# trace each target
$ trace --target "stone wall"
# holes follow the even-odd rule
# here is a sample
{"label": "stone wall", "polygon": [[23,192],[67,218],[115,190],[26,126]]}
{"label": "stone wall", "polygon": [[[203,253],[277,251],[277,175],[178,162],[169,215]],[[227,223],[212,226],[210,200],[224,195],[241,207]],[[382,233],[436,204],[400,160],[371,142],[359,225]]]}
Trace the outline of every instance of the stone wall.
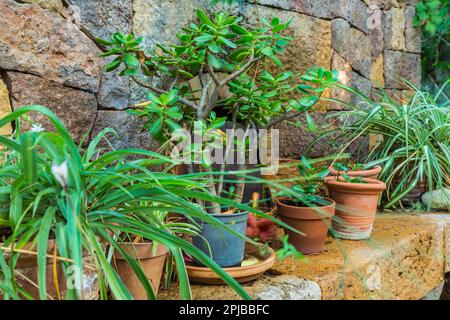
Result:
{"label": "stone wall", "polygon": [[[156,42],[176,41],[175,35],[183,25],[194,19],[195,9],[199,7],[213,11],[221,8],[212,6],[208,0],[0,0],[0,91],[0,117],[11,110],[30,104],[41,104],[49,107],[61,118],[75,138],[79,138],[88,131],[92,135],[107,126],[117,129],[122,140],[115,142],[118,147],[127,146],[154,148],[155,144],[147,134],[140,132],[140,120],[128,115],[124,110],[141,99],[142,91],[128,79],[102,72],[104,61],[98,56],[101,52],[93,40],[97,37],[106,37],[118,31],[145,36],[144,45],[152,47]],[[302,72],[315,65],[339,69],[341,73],[341,80],[368,94],[378,85],[395,94],[403,89],[397,81],[400,75],[416,84],[420,83],[420,33],[412,27],[412,19],[415,13],[415,0],[257,0],[227,8],[234,13],[242,15],[249,23],[256,24],[259,17],[277,16],[284,20],[291,19],[292,23],[287,33],[295,39],[282,57],[285,66],[296,72]],[[314,137],[302,129],[285,123],[280,125],[281,133],[281,143],[280,152],[283,157],[298,157]],[[315,116],[317,122],[322,125],[328,121],[326,115],[343,111],[341,106],[323,103]],[[317,156],[328,152],[334,147],[322,141],[312,149],[312,155]],[[347,97],[341,92],[330,92],[328,96],[338,96],[352,102],[353,97]],[[39,116],[33,115],[33,121],[44,122]],[[12,128],[2,128],[0,134],[8,133]]]}

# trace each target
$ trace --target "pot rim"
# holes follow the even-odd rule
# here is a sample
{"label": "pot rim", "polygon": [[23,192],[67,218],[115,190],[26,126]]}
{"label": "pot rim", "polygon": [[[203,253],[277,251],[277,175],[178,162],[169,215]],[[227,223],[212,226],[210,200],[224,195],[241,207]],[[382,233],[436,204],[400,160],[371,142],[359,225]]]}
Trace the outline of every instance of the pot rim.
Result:
{"label": "pot rim", "polygon": [[386,184],[379,180],[371,178],[362,178],[366,183],[352,183],[344,181],[341,181],[341,179],[338,181],[336,176],[329,176],[324,179],[325,185],[326,183],[327,188],[332,188],[337,189],[337,188],[343,191],[374,191],[381,192],[386,189]]}
{"label": "pot rim", "polygon": [[[155,254],[153,254],[153,248],[154,242],[153,241],[149,242],[139,243],[127,242],[117,243],[122,249],[132,247],[136,248],[134,251],[126,250],[129,255],[138,259],[152,259],[160,257],[168,254],[169,250],[167,246],[161,243],[157,243],[157,249]],[[114,253],[115,259],[121,260],[125,260],[121,253],[115,250]],[[138,252],[137,248],[138,249],[145,249],[145,247],[150,247],[148,252],[142,253]]]}
{"label": "pot rim", "polygon": [[[366,177],[370,176],[377,175],[382,171],[382,167],[380,165],[376,165],[376,166],[370,169],[366,170],[351,170],[346,173],[350,176],[357,176]],[[338,171],[336,170],[331,166],[329,166],[330,174],[332,176],[336,176],[338,175]]]}
{"label": "pot rim", "polygon": [[[268,251],[267,256],[266,258],[261,257],[262,261],[256,264],[248,266],[244,266],[222,267],[223,270],[227,272],[243,272],[257,268],[261,267],[262,266],[270,264],[275,261],[276,255],[276,254],[273,248],[267,247]],[[186,265],[187,268],[193,271],[203,271],[210,270],[209,268],[200,266],[190,265]],[[260,247],[263,248],[263,246],[250,244],[251,243],[247,243],[246,246],[250,245],[255,247],[256,248]],[[247,252],[247,247],[244,249],[244,253]]]}
{"label": "pot rim", "polygon": [[326,205],[316,206],[310,206],[312,207],[306,206],[294,206],[283,203],[279,200],[292,200],[288,197],[282,196],[284,197],[278,197],[275,201],[275,202],[277,205],[279,204],[286,207],[293,208],[311,209],[316,208],[326,208],[335,206],[336,202],[332,199],[327,197],[320,197],[323,199],[329,202],[331,202],[330,203]]}
{"label": "pot rim", "polygon": [[[290,199],[287,197],[280,197],[275,201],[277,206],[277,214],[282,218],[297,220],[319,220],[328,219],[335,215],[335,208],[336,204],[334,200],[324,197],[322,197],[331,203],[323,206],[309,207],[303,207],[288,205],[278,201],[284,199]],[[282,210],[287,210],[283,213]]]}

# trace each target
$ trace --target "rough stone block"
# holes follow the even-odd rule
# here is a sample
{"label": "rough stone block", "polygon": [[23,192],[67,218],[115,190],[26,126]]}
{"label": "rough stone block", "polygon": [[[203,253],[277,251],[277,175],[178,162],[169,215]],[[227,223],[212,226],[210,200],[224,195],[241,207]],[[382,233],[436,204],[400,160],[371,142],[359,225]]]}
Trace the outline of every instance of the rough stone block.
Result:
{"label": "rough stone block", "polygon": [[385,48],[389,49],[401,51],[406,51],[405,36],[406,21],[405,14],[405,8],[397,8],[393,7],[392,9],[386,12],[385,27]]}
{"label": "rough stone block", "polygon": [[405,37],[406,51],[416,53],[421,53],[421,29],[413,26],[412,22],[416,13],[415,6],[407,6],[405,10],[406,27],[405,28]]}
{"label": "rough stone block", "polygon": [[[74,139],[78,141],[87,133],[89,133],[94,123],[97,106],[96,98],[94,94],[79,90],[63,86],[54,82],[31,75],[14,72],[8,72],[7,76],[11,84],[12,91],[11,93],[13,110],[16,110],[24,106],[36,104],[46,106],[55,113],[66,127]],[[41,124],[45,129],[53,131],[53,127],[49,121],[44,115],[32,112],[30,116],[32,122]],[[31,128],[29,123],[23,122],[21,125],[24,130]]]}
{"label": "rough stone block", "polygon": [[[279,154],[281,158],[298,158],[306,154],[311,157],[315,158],[332,154],[337,154],[348,142],[341,139],[336,139],[338,134],[331,135],[314,143],[310,146],[311,143],[318,137],[317,133],[308,132],[305,116],[303,115],[293,119],[289,122],[284,122],[275,126],[280,132],[280,144]],[[317,112],[310,114],[318,127],[323,127],[327,126],[327,129],[336,128],[342,124],[343,119],[341,112],[333,112]],[[349,147],[347,151],[357,158],[362,155],[367,154],[367,147],[365,139],[361,139],[353,142]]]}
{"label": "rough stone block", "polygon": [[420,55],[411,53],[401,52],[389,50],[385,50],[384,55],[384,69],[385,87],[388,88],[398,89],[402,89],[407,88],[403,84],[399,82],[400,77],[404,78],[412,83],[417,86],[420,86],[421,78],[421,72]]}
{"label": "rough stone block", "polygon": [[96,119],[94,128],[90,137],[95,137],[100,131],[107,127],[115,130],[118,135],[118,139],[112,135],[108,135],[109,140],[115,149],[136,148],[141,148],[149,150],[157,150],[159,144],[153,140],[151,136],[147,131],[143,131],[144,119],[131,115],[124,111],[109,111],[99,110]]}
{"label": "rough stone block", "polygon": [[[370,81],[357,73],[353,71],[349,63],[335,51],[333,55],[332,69],[339,70],[339,80],[344,84],[350,87],[354,88],[358,90],[367,96],[370,96],[372,87],[372,85]],[[344,90],[340,89],[336,89],[332,91],[331,96],[342,101],[356,105],[361,103],[362,100],[358,97]],[[332,103],[332,109],[335,110],[343,109],[346,107],[344,105],[336,103]]]}
{"label": "rough stone block", "polygon": [[[77,14],[80,23],[85,31],[89,34],[92,39],[99,38],[110,38],[111,35],[117,32],[128,34],[132,32],[132,7],[131,0],[115,0],[111,1],[107,0],[94,1],[76,0],[69,0],[71,10]],[[130,77],[119,77],[120,70],[110,73],[102,72],[98,96],[98,102],[101,109],[124,109],[129,106]],[[109,56],[104,63],[110,63],[114,58]]]}
{"label": "rough stone block", "polygon": [[0,68],[8,70],[19,71],[37,75],[64,85],[93,92],[98,92],[99,79],[101,70],[101,62],[98,56],[100,51],[91,40],[74,25],[59,15],[35,5],[21,4],[12,0],[1,0],[0,5],[0,24],[2,28],[0,35]]}
{"label": "rough stone block", "polygon": [[376,58],[383,52],[384,48],[384,32],[385,18],[385,13],[377,7],[369,9],[368,34],[371,47],[371,55],[372,59]]}
{"label": "rough stone block", "polygon": [[351,66],[365,77],[369,78],[370,73],[371,55],[371,47],[369,37],[362,32],[354,28],[351,28],[349,23],[343,19],[334,19],[332,25],[332,48],[341,55]]}

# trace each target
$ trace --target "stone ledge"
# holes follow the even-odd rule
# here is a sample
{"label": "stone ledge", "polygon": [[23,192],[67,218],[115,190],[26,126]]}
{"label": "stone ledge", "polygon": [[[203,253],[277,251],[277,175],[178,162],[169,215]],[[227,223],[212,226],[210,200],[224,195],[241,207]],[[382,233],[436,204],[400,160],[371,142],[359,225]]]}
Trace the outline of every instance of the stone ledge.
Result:
{"label": "stone ledge", "polygon": [[[313,294],[314,282],[321,287],[321,298],[325,300],[334,299],[420,299],[443,282],[445,264],[448,268],[448,254],[444,238],[449,236],[450,216],[440,215],[404,215],[380,214],[376,220],[371,240],[363,241],[345,241],[328,238],[324,254],[312,256],[302,260],[287,259],[283,261],[277,261],[274,267],[264,277],[257,281],[243,286],[252,297],[258,299],[317,299],[317,294]],[[232,290],[224,286],[208,286],[192,285],[193,299],[237,299],[238,297]],[[176,285],[167,290],[162,290],[159,299],[179,299]]]}

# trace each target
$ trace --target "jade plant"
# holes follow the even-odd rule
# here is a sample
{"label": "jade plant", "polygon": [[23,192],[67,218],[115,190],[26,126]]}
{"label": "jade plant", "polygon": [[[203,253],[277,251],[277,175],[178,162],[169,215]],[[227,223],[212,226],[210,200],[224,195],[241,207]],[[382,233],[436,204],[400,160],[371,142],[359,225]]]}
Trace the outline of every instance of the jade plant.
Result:
{"label": "jade plant", "polygon": [[[279,56],[292,39],[282,34],[289,26],[289,21],[283,23],[277,16],[269,20],[261,19],[262,25],[256,28],[246,27],[242,18],[221,12],[209,17],[203,10],[197,10],[197,20],[182,28],[176,44],[157,44],[153,49],[141,48],[143,38],[119,33],[113,34],[110,39],[98,39],[98,43],[104,47],[103,57],[114,56],[114,60],[106,65],[106,71],[120,70],[120,76],[130,76],[138,85],[148,90],[147,100],[137,104],[127,112],[146,120],[143,130],[148,130],[153,137],[161,142],[168,152],[178,141],[175,133],[185,130],[191,135],[201,131],[215,138],[224,138],[217,144],[225,145],[225,159],[239,147],[247,154],[251,147],[248,139],[227,139],[222,129],[227,121],[233,129],[241,129],[246,134],[255,129],[267,129],[284,120],[291,119],[312,109],[325,89],[327,83],[336,81],[337,74],[320,68],[311,71],[314,75],[312,85],[298,85],[301,81],[300,76],[284,69]],[[205,186],[214,197],[231,199],[229,208],[242,201],[248,164],[239,164],[237,178],[229,185],[224,183],[225,160],[217,168],[208,157],[197,155],[188,157],[185,163],[189,173],[203,173]],[[201,203],[211,214],[218,214],[226,210],[215,199]],[[278,72],[266,70],[268,65],[275,66]],[[192,150],[199,146],[191,143]],[[306,82],[310,76],[305,75]]]}

